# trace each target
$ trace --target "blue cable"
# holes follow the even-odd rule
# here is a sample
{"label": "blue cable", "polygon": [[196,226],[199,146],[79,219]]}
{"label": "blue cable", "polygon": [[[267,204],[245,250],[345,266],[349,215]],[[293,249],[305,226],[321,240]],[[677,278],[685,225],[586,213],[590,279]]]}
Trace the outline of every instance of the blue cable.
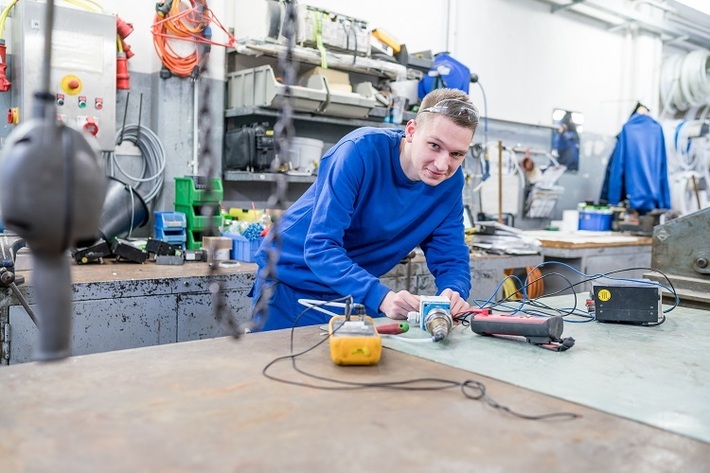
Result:
{"label": "blue cable", "polygon": [[[540,317],[550,317],[565,311],[563,317],[569,315],[583,318],[584,320],[564,319],[569,323],[586,323],[596,320],[594,316],[576,306],[565,308],[549,308],[550,311],[557,312],[557,314],[551,314],[535,308],[526,308],[526,305],[533,305],[537,302],[528,298],[526,289],[529,283],[529,279],[533,271],[531,270],[526,276],[524,282],[516,275],[507,276],[498,284],[493,292],[486,300],[474,299],[473,303],[480,308],[497,307],[504,311],[508,311],[512,315],[520,313]],[[666,314],[679,305],[680,301],[679,297],[669,280],[670,287],[666,285],[653,281],[631,278],[617,277],[611,276],[612,272],[589,275],[565,263],[557,261],[547,261],[536,265],[534,270],[544,266],[557,265],[564,267],[581,276],[585,279],[577,283],[573,283],[561,273],[549,273],[540,277],[543,279],[553,275],[556,275],[565,279],[576,298],[577,294],[574,290],[575,285],[601,278],[605,278],[611,280],[633,282],[661,288],[674,296],[675,303],[661,313]],[[500,301],[495,300],[499,291],[507,279],[512,279],[521,284],[519,291],[523,296],[519,304],[510,305],[506,300]],[[615,272],[629,271],[636,269],[646,269],[660,274],[668,280],[667,276],[660,271],[650,268],[627,268]]]}

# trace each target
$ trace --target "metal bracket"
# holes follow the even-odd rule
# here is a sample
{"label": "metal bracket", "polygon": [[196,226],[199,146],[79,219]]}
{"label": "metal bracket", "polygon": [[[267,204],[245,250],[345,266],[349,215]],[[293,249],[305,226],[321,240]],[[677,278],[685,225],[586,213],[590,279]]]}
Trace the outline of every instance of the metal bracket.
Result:
{"label": "metal bracket", "polygon": [[557,11],[561,11],[567,9],[568,9],[578,4],[583,3],[587,0],[572,0],[571,3],[565,4],[555,5],[551,6],[551,13],[556,13]]}
{"label": "metal bracket", "polygon": [[6,323],[3,328],[3,334],[2,343],[0,347],[0,355],[1,357],[0,364],[9,364],[10,354],[11,328],[10,323]]}

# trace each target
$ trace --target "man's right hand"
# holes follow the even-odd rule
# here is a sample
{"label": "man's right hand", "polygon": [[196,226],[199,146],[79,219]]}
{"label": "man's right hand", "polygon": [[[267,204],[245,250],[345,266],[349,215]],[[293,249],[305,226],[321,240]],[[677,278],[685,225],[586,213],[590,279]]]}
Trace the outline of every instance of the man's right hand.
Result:
{"label": "man's right hand", "polygon": [[418,296],[406,291],[400,291],[396,293],[391,291],[386,294],[379,308],[380,312],[384,313],[388,317],[394,319],[406,319],[409,312],[412,311],[418,311],[420,301]]}

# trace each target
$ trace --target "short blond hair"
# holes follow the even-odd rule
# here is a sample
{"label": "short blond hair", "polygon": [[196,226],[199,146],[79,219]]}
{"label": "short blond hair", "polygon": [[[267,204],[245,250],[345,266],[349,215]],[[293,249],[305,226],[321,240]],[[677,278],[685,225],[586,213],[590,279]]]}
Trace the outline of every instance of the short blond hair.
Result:
{"label": "short blond hair", "polygon": [[450,114],[443,112],[441,113],[459,126],[471,129],[475,133],[478,123],[479,112],[466,93],[458,89],[440,88],[429,92],[423,99],[419,108],[419,112],[416,117],[417,122],[424,123],[431,119],[430,114],[424,111],[433,107],[445,100],[454,100],[462,102],[463,107],[467,105],[476,113],[463,115],[454,113]]}

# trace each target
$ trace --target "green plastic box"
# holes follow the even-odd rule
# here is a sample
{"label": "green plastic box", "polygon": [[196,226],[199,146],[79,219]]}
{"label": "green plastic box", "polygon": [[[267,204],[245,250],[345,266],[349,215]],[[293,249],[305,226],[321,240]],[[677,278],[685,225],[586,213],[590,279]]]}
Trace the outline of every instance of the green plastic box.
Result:
{"label": "green plastic box", "polygon": [[[206,178],[201,176],[189,176],[185,177],[175,177],[175,205],[188,206],[199,205],[209,203],[219,204],[223,198],[223,188],[221,179],[212,179],[211,182]],[[208,191],[208,181],[210,184]]]}
{"label": "green plastic box", "polygon": [[187,222],[187,229],[195,231],[206,230],[211,228],[216,229],[221,226],[222,218],[219,205],[213,205],[213,215],[210,217],[201,215],[201,205],[180,205],[176,203],[174,207],[176,212],[181,212],[185,214]]}

